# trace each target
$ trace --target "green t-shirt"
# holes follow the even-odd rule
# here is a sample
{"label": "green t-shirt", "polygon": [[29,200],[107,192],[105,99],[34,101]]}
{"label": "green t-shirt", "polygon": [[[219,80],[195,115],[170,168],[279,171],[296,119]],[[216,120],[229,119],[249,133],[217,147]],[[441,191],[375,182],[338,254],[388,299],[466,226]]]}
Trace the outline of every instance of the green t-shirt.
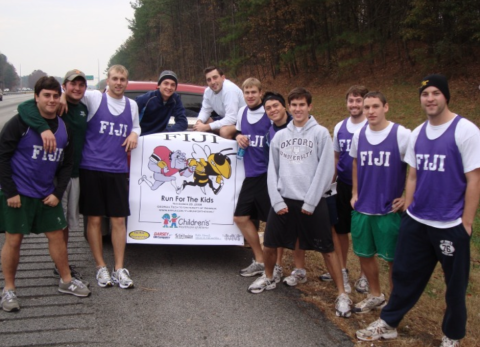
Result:
{"label": "green t-shirt", "polygon": [[[70,131],[74,149],[74,162],[71,177],[79,177],[79,167],[82,157],[83,146],[85,141],[85,136],[87,128],[87,118],[88,112],[87,108],[83,103],[75,104],[68,102],[68,112],[63,114],[62,118],[65,122]],[[21,103],[18,107],[18,111],[22,120],[30,127],[40,134],[44,131],[50,129],[45,119],[41,116],[34,100],[34,99]]]}

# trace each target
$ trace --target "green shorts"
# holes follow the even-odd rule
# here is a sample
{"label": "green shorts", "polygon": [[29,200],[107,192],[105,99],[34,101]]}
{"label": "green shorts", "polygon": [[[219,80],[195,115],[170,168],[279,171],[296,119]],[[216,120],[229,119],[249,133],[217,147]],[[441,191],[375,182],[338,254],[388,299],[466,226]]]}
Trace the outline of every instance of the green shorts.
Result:
{"label": "green shorts", "polygon": [[37,234],[64,229],[66,225],[62,207],[60,203],[54,207],[48,206],[43,203],[42,199],[32,198],[20,195],[21,201],[21,208],[14,208],[8,207],[6,198],[0,189],[0,231],[5,231],[11,234],[20,234],[27,235],[31,233]]}
{"label": "green shorts", "polygon": [[376,253],[380,257],[387,261],[392,262],[394,257],[397,239],[400,225],[401,217],[399,213],[392,213],[385,215],[367,215],[356,211],[352,211],[351,235],[352,239],[354,253],[360,257],[373,257]]}

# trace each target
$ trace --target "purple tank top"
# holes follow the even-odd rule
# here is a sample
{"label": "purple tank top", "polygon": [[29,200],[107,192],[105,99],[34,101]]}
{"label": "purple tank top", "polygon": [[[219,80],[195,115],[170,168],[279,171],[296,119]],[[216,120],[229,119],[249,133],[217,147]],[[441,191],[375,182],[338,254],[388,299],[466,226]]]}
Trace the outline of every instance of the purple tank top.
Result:
{"label": "purple tank top", "polygon": [[248,177],[257,177],[267,172],[268,163],[267,162],[263,150],[265,135],[271,126],[271,122],[265,112],[261,119],[257,122],[253,124],[249,124],[247,117],[248,107],[245,107],[242,117],[241,126],[242,134],[249,137],[249,145],[246,149],[244,158],[245,176]]}
{"label": "purple tank top", "polygon": [[11,160],[12,178],[17,188],[19,194],[29,197],[42,199],[53,193],[55,188],[54,183],[55,174],[58,167],[63,158],[63,152],[68,142],[68,135],[64,121],[58,116],[58,128],[54,135],[56,139],[57,147],[55,153],[47,153],[43,148],[43,142],[40,135],[36,132],[29,128],[26,133],[19,142],[16,150]]}
{"label": "purple tank top", "polygon": [[91,170],[115,173],[128,173],[127,158],[127,154],[122,146],[125,140],[131,132],[133,123],[132,118],[130,102],[128,98],[125,98],[125,108],[122,113],[117,116],[112,115],[108,108],[107,96],[105,92],[102,96],[102,100],[99,108],[95,114],[87,124],[87,129],[85,142],[82,154],[82,161],[79,168]]}
{"label": "purple tank top", "polygon": [[455,131],[458,123],[462,117],[457,116],[445,132],[438,139],[432,140],[428,139],[426,133],[427,121],[422,127],[415,144],[416,168],[417,181],[413,201],[407,210],[413,215],[418,218],[434,221],[446,222],[456,220],[462,216],[463,212],[466,187],[466,179],[463,168],[463,164],[461,155],[455,140]]}
{"label": "purple tank top", "polygon": [[355,210],[366,214],[383,215],[390,213],[392,209],[392,204],[394,199],[402,196],[405,184],[406,176],[406,164],[402,162],[397,137],[399,124],[394,124],[386,139],[377,145],[371,145],[368,141],[365,134],[368,123],[360,131],[357,156],[357,181],[358,199],[355,205]]}
{"label": "purple tank top", "polygon": [[342,181],[342,182],[351,186],[352,184],[352,168],[353,158],[349,154],[351,146],[351,142],[353,137],[353,133],[350,133],[347,128],[347,123],[348,119],[345,119],[342,123],[340,128],[337,134],[337,139],[340,150],[338,163],[337,164],[337,172],[338,180]]}

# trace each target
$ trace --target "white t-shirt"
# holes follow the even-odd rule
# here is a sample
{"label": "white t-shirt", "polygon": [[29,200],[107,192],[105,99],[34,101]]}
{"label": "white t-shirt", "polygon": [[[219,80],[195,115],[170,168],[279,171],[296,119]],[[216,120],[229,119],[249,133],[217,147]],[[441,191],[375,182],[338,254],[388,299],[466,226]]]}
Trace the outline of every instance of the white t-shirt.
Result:
{"label": "white t-shirt", "polygon": [[[389,122],[389,125],[384,129],[380,131],[374,131],[367,127],[365,133],[367,141],[372,145],[376,145],[380,143],[386,139],[392,129],[394,124],[393,122]],[[400,153],[402,160],[405,161],[404,158],[408,145],[411,132],[409,129],[407,129],[401,125],[399,125],[397,135],[397,140]],[[361,128],[354,133],[352,140],[351,148],[349,153],[352,158],[357,158],[358,146],[359,139]]]}
{"label": "white t-shirt", "polygon": [[[366,123],[368,119],[364,119],[362,122],[358,123],[354,123],[351,121],[351,117],[347,118],[347,122],[346,126],[348,131],[353,134],[358,130],[362,128]],[[341,122],[337,123],[337,124],[334,129],[333,139],[333,143],[334,151],[340,153],[341,151],[338,141],[338,133],[344,121],[342,120]]]}
{"label": "white t-shirt", "polygon": [[[265,113],[264,107],[260,106],[259,108],[254,110],[248,109],[247,112],[247,119],[250,124],[254,124],[261,120]],[[243,117],[243,114],[244,110],[249,106],[244,106],[239,109],[237,116],[236,127],[237,131],[241,131],[241,125]]]}
{"label": "white t-shirt", "polygon": [[[81,101],[87,106],[88,112],[87,122],[91,120],[98,110],[100,106],[102,99],[103,93],[96,90],[92,91],[87,89],[84,96]],[[120,114],[124,111],[126,103],[126,97],[119,99],[114,98],[106,94],[108,107],[109,110],[112,115],[116,116]],[[139,118],[138,107],[137,103],[133,99],[129,99],[131,108],[132,120],[132,132],[138,133],[139,137],[141,133],[141,129],[139,125]]]}
{"label": "white t-shirt", "polygon": [[[462,159],[465,174],[480,167],[480,131],[476,125],[463,117],[458,123],[455,132],[455,141],[459,149]],[[414,150],[416,141],[423,125],[423,123],[412,132],[405,157],[405,162],[410,166],[416,168],[417,164]],[[426,132],[427,139],[434,140],[441,136],[449,127],[455,118],[450,121],[439,126],[433,126],[427,122]],[[417,221],[423,224],[442,229],[453,227],[462,223],[461,218],[453,221],[444,222],[434,221],[417,218],[407,211],[410,216]]]}
{"label": "white t-shirt", "polygon": [[210,123],[211,130],[215,130],[227,125],[235,125],[237,122],[237,115],[239,108],[246,105],[242,91],[239,87],[229,80],[225,79],[221,90],[217,93],[213,92],[209,87],[205,90],[202,103],[202,107],[197,119],[202,121],[205,124],[211,115],[212,111],[215,111],[218,115],[223,117],[222,119]]}

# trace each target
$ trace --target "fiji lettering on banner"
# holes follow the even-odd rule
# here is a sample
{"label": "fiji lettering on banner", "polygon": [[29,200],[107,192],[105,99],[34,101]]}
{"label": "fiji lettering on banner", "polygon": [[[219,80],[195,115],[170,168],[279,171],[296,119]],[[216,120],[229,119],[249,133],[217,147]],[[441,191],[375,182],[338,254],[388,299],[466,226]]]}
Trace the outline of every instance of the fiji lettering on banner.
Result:
{"label": "fiji lettering on banner", "polygon": [[127,227],[127,243],[221,245],[244,245],[243,236],[233,221],[233,217],[238,197],[244,177],[243,161],[235,159],[238,148],[237,141],[224,139],[214,134],[193,132],[178,132],[147,135],[139,138],[137,148],[131,152],[130,176],[130,214]]}

